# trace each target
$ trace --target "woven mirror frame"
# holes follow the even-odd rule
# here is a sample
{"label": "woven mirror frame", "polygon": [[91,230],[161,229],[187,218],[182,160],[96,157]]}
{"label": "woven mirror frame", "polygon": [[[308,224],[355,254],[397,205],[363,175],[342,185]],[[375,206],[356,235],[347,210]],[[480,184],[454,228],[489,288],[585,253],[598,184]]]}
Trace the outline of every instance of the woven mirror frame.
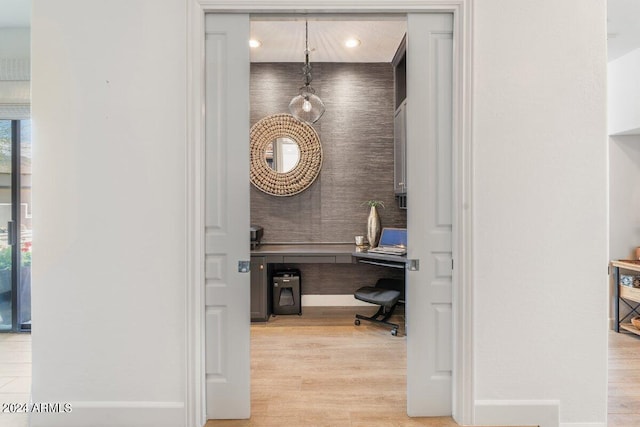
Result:
{"label": "woven mirror frame", "polygon": [[[292,196],[305,190],[314,182],[320,171],[322,164],[322,149],[319,137],[313,127],[299,120],[288,114],[278,114],[265,117],[252,126],[250,134],[250,180],[254,186],[265,193],[276,196]],[[279,138],[286,138],[293,139],[297,143],[300,152],[299,161],[293,169],[287,172],[277,172],[268,165],[265,156],[268,145]]]}

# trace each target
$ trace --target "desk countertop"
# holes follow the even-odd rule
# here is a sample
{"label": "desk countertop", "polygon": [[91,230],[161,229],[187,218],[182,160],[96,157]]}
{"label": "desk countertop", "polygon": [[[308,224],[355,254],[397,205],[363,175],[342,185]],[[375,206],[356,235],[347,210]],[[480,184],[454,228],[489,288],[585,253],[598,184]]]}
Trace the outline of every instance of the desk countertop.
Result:
{"label": "desk countertop", "polygon": [[349,243],[341,244],[318,243],[316,244],[263,244],[251,250],[251,256],[266,256],[268,263],[352,263],[357,261],[377,265],[397,267],[403,268],[407,260],[406,256],[402,256],[374,253],[369,253]]}
{"label": "desk countertop", "polygon": [[339,255],[352,254],[356,248],[354,244],[330,244],[319,243],[315,244],[266,244],[260,245],[256,248],[251,250],[251,255],[292,255],[292,254],[304,256]]}
{"label": "desk countertop", "polygon": [[324,263],[353,263],[352,253],[355,249],[355,244],[330,244],[319,243],[315,244],[264,244],[259,246],[251,251],[251,256],[261,256],[266,257],[266,263]]}

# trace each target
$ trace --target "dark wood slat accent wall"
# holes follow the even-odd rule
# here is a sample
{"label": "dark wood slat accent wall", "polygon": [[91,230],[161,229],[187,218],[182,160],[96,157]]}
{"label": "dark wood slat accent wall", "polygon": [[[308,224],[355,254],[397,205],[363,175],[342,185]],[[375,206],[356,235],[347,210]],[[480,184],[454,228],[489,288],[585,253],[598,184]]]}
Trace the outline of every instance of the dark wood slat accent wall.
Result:
{"label": "dark wood slat accent wall", "polygon": [[[323,149],[323,166],[319,176],[312,186],[300,194],[289,197],[278,197],[265,194],[251,186],[251,223],[264,227],[263,242],[301,242],[310,243],[333,242],[353,242],[354,235],[366,235],[366,224],[369,208],[361,204],[368,199],[384,200],[386,208],[378,209],[383,227],[406,227],[406,211],[397,208],[393,187],[393,142],[394,88],[392,64],[383,63],[312,63],[313,86],[325,104],[326,112],[319,122],[313,125],[319,135]],[[269,115],[288,112],[288,103],[302,85],[301,63],[252,63],[251,67],[250,112],[251,125]],[[301,265],[296,266],[302,270],[305,294],[347,294],[363,284],[371,284],[379,277],[390,277],[398,272],[361,265]]]}

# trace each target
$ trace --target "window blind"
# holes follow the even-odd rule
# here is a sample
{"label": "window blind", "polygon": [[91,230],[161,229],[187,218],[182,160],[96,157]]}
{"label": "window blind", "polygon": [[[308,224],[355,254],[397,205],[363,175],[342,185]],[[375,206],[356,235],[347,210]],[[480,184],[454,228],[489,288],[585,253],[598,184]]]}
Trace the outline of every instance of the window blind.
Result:
{"label": "window blind", "polygon": [[29,58],[0,58],[0,119],[11,120],[21,120],[30,118],[30,101],[31,97],[30,86],[30,62]]}

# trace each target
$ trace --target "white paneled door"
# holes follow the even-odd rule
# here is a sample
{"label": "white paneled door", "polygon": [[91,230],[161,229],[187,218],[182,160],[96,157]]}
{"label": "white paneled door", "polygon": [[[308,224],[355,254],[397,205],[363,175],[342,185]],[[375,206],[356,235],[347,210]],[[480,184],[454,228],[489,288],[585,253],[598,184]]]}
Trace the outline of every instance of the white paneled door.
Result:
{"label": "white paneled door", "polygon": [[408,258],[419,260],[419,270],[407,272],[407,411],[410,416],[430,416],[451,415],[452,411],[452,217],[452,90],[453,18],[451,14],[409,14],[407,25],[407,102],[406,106],[407,140],[407,186],[410,190],[408,197]]}
{"label": "white paneled door", "polygon": [[245,14],[207,14],[205,20],[205,229],[205,341],[206,413],[209,419],[243,419],[250,417],[250,351],[249,194],[249,16]]}

